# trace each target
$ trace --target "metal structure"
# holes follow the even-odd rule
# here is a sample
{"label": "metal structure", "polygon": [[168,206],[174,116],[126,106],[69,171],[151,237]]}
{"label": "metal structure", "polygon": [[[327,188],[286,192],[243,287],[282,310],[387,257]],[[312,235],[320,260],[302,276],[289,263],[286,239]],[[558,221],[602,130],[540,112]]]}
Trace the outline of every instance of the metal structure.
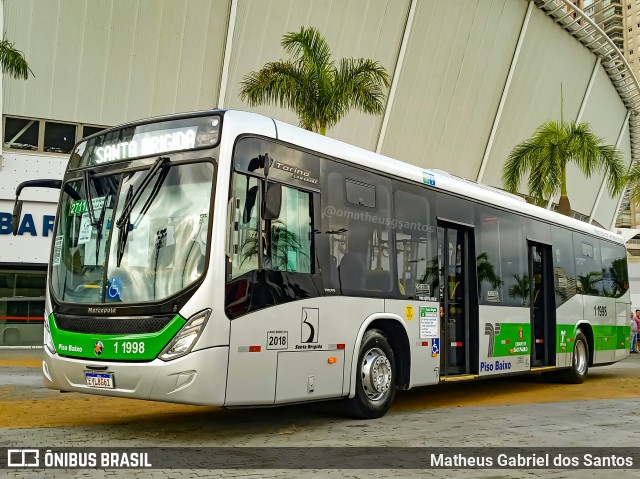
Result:
{"label": "metal structure", "polygon": [[[640,158],[640,85],[631,68],[621,52],[611,38],[587,15],[569,0],[534,0],[535,5],[543,11],[600,59],[602,65],[625,105],[629,111],[629,125],[631,137],[631,145],[632,163],[637,162]],[[629,190],[621,197],[616,211],[618,212],[629,203]],[[601,185],[599,195],[600,196],[605,185]],[[610,227],[615,227],[615,216]]]}

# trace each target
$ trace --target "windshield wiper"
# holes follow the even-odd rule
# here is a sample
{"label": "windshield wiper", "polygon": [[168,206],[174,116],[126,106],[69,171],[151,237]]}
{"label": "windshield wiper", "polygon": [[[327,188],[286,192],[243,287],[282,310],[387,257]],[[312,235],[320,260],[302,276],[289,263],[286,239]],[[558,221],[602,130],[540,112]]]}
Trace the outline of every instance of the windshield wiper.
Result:
{"label": "windshield wiper", "polygon": [[142,208],[140,214],[141,217],[147,212],[158,193],[169,171],[171,165],[168,157],[158,157],[156,161],[143,178],[137,190],[134,195],[132,184],[129,188],[121,214],[116,223],[119,230],[118,237],[117,260],[117,268],[121,264],[130,228],[130,217],[133,210],[153,177],[160,171],[159,175],[148,198]]}
{"label": "windshield wiper", "polygon": [[91,186],[90,184],[91,178],[89,171],[85,170],[83,174],[83,177],[85,185],[85,200],[87,204],[87,210],[89,214],[89,218],[91,226],[96,228],[97,222],[94,212],[92,199],[90,190]]}
{"label": "windshield wiper", "polygon": [[85,201],[86,201],[90,224],[92,228],[96,228],[96,244],[95,263],[98,267],[101,240],[103,223],[104,219],[106,198],[104,198],[98,219],[95,216],[95,211],[93,205],[93,199],[90,192],[91,184],[91,175],[89,171],[85,169],[83,176],[85,187]]}

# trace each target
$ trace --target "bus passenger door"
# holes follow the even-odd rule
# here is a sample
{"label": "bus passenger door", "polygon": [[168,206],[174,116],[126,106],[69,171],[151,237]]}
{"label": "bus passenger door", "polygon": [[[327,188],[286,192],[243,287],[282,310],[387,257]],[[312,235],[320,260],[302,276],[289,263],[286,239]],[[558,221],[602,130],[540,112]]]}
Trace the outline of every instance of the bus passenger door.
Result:
{"label": "bus passenger door", "polygon": [[533,368],[555,365],[555,305],[552,301],[554,297],[552,280],[553,275],[551,250],[550,246],[529,242],[529,251],[528,255],[529,261],[530,294],[531,340],[531,363]]}
{"label": "bus passenger door", "polygon": [[441,376],[468,374],[472,373],[471,364],[471,353],[477,349],[477,328],[470,328],[469,299],[469,293],[476,290],[470,285],[469,264],[469,246],[472,230],[461,226],[438,223],[438,241],[441,248],[441,252],[439,261],[441,290],[440,295],[441,337]]}

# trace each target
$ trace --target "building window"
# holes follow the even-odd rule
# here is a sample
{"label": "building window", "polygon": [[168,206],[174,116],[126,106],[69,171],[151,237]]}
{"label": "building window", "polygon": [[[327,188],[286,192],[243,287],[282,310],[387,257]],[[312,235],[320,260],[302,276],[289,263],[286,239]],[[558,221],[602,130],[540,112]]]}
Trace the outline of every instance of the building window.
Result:
{"label": "building window", "polygon": [[3,144],[5,149],[12,150],[24,150],[68,155],[72,150],[74,145],[82,138],[104,130],[105,126],[85,125],[76,123],[53,121],[31,118],[4,116],[4,133]]}
{"label": "building window", "polygon": [[629,27],[628,30],[628,32],[632,32],[632,27]]}
{"label": "building window", "polygon": [[106,128],[104,127],[88,126],[86,125],[82,127],[82,133],[80,137],[80,138],[84,138],[91,135],[98,133]]}
{"label": "building window", "polygon": [[50,122],[45,122],[44,137],[44,152],[63,153],[70,153],[75,143],[77,126],[73,124]]}
{"label": "building window", "polygon": [[42,341],[46,282],[46,270],[42,268],[35,270],[0,270],[0,345],[10,346],[23,345],[41,345]]}
{"label": "building window", "polygon": [[629,50],[629,55],[633,55],[633,50]]}
{"label": "building window", "polygon": [[20,118],[6,118],[4,130],[4,147],[9,148],[23,150],[38,150],[39,128],[39,121]]}

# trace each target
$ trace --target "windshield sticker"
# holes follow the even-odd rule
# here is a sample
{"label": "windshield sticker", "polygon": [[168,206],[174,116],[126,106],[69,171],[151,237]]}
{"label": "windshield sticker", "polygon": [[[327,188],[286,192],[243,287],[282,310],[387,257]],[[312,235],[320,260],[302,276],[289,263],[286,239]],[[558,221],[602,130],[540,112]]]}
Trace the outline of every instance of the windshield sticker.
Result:
{"label": "windshield sticker", "polygon": [[79,232],[77,244],[84,244],[88,243],[91,239],[93,230],[95,229],[91,224],[90,217],[89,219],[89,214],[86,212],[82,214]]}
{"label": "windshield sticker", "polygon": [[[70,202],[70,206],[69,215],[74,215],[81,214],[87,211],[87,202],[84,198],[80,200]],[[106,197],[101,197],[92,198],[92,203],[94,212],[99,212],[102,208],[104,204]],[[97,213],[96,217],[100,215]]]}
{"label": "windshield sticker", "polygon": [[64,235],[60,235],[55,237],[54,244],[54,248],[52,262],[52,266],[57,266],[61,264],[61,258],[62,248],[64,240]]}
{"label": "windshield sticker", "polygon": [[123,287],[123,281],[119,278],[115,277],[107,281],[107,299],[114,301],[122,301],[121,294]]}

